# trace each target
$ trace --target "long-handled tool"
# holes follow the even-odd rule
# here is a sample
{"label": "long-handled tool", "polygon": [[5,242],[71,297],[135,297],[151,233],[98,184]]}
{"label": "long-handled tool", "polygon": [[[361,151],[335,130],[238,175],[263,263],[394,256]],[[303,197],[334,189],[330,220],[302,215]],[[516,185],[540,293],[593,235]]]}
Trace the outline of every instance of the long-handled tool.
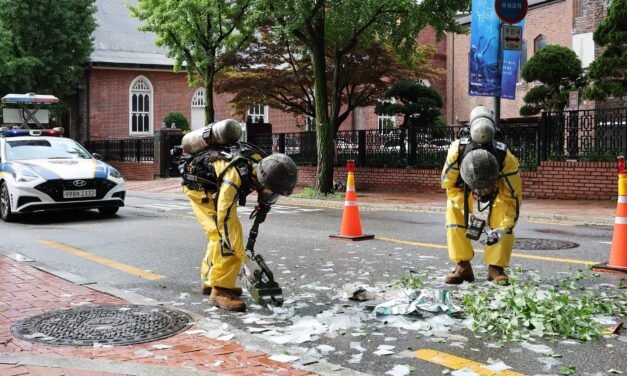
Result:
{"label": "long-handled tool", "polygon": [[284,300],[282,294],[282,290],[274,279],[272,271],[268,267],[263,258],[260,254],[255,254],[254,248],[258,232],[259,223],[263,223],[270,208],[271,207],[257,207],[250,217],[255,219],[250,231],[246,249],[249,259],[244,266],[244,274],[250,286],[249,290],[252,297],[258,304],[265,306],[271,305],[276,306],[281,306]]}

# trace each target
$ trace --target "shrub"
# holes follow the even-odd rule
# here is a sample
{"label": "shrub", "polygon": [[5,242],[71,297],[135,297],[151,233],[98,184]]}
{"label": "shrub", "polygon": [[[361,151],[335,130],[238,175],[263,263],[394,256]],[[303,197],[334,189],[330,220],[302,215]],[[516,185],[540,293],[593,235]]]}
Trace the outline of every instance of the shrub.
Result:
{"label": "shrub", "polygon": [[170,112],[164,119],[165,126],[169,128],[173,122],[176,128],[181,129],[185,133],[190,131],[190,125],[188,121],[184,115],[180,112]]}

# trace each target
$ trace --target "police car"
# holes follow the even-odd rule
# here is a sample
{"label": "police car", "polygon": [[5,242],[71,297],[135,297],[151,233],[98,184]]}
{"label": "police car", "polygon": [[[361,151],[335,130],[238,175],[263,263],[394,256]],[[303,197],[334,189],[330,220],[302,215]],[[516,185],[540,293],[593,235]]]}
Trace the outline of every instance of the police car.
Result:
{"label": "police car", "polygon": [[116,169],[97,159],[78,143],[71,139],[63,137],[63,127],[46,130],[32,129],[8,129],[3,126],[0,130],[0,217],[5,221],[10,221],[19,213],[28,213],[48,210],[71,209],[98,209],[101,214],[109,216],[114,215],[120,207],[124,206],[125,188],[123,177]]}

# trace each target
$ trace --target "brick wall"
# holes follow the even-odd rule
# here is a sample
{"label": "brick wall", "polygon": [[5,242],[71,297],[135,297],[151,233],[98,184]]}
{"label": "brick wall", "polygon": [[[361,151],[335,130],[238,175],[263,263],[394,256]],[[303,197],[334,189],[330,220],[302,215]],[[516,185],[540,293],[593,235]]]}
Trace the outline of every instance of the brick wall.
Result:
{"label": "brick wall", "polygon": [[154,163],[144,163],[122,162],[106,162],[115,168],[121,173],[125,180],[152,180],[159,175],[159,165]]}
{"label": "brick wall", "polygon": [[[447,93],[447,118],[449,125],[467,121],[472,108],[479,105],[485,105],[491,108],[493,99],[489,97],[468,96],[468,76],[469,64],[468,59],[470,35],[447,34],[447,78],[448,82]],[[527,43],[527,59],[531,59],[534,53],[534,39],[539,35],[545,35],[548,44],[556,44],[572,48],[572,32],[571,28],[573,16],[573,0],[562,0],[560,1],[552,1],[539,5],[530,8],[526,17],[523,34],[523,38]],[[530,87],[527,83],[517,87],[515,100],[502,99],[501,104],[501,118],[505,119],[519,117],[519,109],[524,103],[522,98]]]}
{"label": "brick wall", "polygon": [[[617,197],[617,179],[616,164],[612,162],[543,162],[536,172],[522,172],[524,198],[563,199],[611,199]],[[400,190],[412,192],[442,192],[440,185],[441,169],[358,168],[355,174],[356,190],[375,191],[383,191]],[[298,186],[314,186],[316,173],[316,166],[299,166],[299,177]],[[345,179],[347,173],[345,167],[335,169],[334,173],[335,181]]]}

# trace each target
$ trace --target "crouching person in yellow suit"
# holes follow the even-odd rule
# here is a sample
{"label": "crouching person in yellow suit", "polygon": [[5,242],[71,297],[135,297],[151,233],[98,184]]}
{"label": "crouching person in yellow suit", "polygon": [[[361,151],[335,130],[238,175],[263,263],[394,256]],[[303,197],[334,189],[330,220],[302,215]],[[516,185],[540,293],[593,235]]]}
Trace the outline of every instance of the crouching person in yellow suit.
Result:
{"label": "crouching person in yellow suit", "polygon": [[242,265],[247,260],[241,224],[237,215],[237,207],[239,198],[257,190],[259,204],[268,206],[276,202],[279,195],[289,196],[295,187],[297,178],[297,168],[292,159],[283,154],[274,154],[262,159],[260,153],[253,153],[245,158],[241,157],[237,160],[214,159],[210,163],[217,178],[216,192],[208,193],[203,188],[190,184],[183,189],[190,201],[193,210],[206,235],[209,239],[205,256],[201,262],[202,293],[210,296],[210,303],[226,310],[237,311],[246,311],[246,303],[241,299],[242,289],[237,286],[237,279]]}
{"label": "crouching person in yellow suit", "polygon": [[503,143],[493,140],[496,130],[490,109],[480,105],[471,111],[470,128],[470,138],[463,138],[452,143],[448,151],[447,160],[442,173],[442,188],[446,189],[447,195],[446,223],[449,258],[457,264],[456,269],[445,278],[445,283],[454,284],[474,281],[474,275],[470,261],[475,256],[470,239],[465,235],[469,225],[468,219],[473,212],[474,206],[473,195],[477,199],[479,210],[489,209],[487,224],[491,230],[488,234],[484,254],[484,260],[488,266],[488,280],[498,284],[508,284],[509,278],[504,272],[504,268],[509,266],[514,240],[513,230],[517,222],[522,201],[522,184],[519,172],[519,162]]}

